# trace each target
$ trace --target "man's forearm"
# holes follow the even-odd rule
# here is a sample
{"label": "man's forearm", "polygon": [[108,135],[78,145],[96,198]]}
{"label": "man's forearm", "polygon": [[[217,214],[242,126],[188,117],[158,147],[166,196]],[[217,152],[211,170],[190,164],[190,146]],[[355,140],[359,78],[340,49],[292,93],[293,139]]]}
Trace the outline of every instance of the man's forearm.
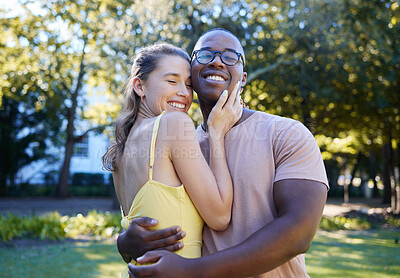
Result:
{"label": "man's forearm", "polygon": [[317,230],[318,226],[326,200],[327,191],[325,185],[317,182],[309,181],[286,180],[281,182],[276,182],[274,197],[278,212],[278,217],[273,221],[263,227],[241,243],[236,246],[214,254],[200,258],[192,264],[195,268],[202,269],[197,274],[204,273],[204,277],[245,277],[252,276],[267,272],[285,263],[294,257],[307,251]]}
{"label": "man's forearm", "polygon": [[200,258],[193,265],[194,272],[202,277],[245,277],[252,276],[267,272],[283,264],[299,254],[306,252],[313,237],[302,237],[298,236],[303,232],[303,228],[289,223],[290,219],[278,218],[255,233],[241,244],[214,254]]}

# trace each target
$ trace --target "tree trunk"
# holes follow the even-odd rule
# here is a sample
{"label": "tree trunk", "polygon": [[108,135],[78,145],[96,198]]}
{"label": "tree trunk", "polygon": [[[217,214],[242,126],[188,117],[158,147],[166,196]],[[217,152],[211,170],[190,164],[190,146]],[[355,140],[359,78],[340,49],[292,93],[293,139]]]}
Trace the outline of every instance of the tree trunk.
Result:
{"label": "tree trunk", "polygon": [[397,178],[397,182],[396,180],[397,186],[395,187],[396,205],[396,210],[393,212],[397,215],[399,215],[400,213],[400,177],[400,143],[398,140],[397,147],[397,155],[398,167]]}
{"label": "tree trunk", "polygon": [[[0,196],[7,196],[7,160],[8,156],[7,154],[10,147],[9,144],[11,143],[10,140],[9,131],[6,126],[3,126],[3,124],[6,119],[5,115],[1,117],[2,124],[1,122],[2,127],[0,130],[0,149],[1,153],[0,160]],[[7,98],[3,97],[3,102],[5,102]],[[0,111],[1,115],[6,111]],[[7,108],[3,108],[4,110]]]}
{"label": "tree trunk", "polygon": [[66,140],[64,160],[60,173],[59,180],[55,194],[56,197],[62,198],[66,198],[68,195],[68,184],[70,172],[70,164],[74,146],[75,142],[74,132],[75,128],[74,121],[75,121],[77,104],[78,100],[79,91],[81,86],[82,80],[84,73],[84,58],[85,52],[84,52],[86,41],[85,42],[83,48],[81,59],[80,68],[76,87],[71,100],[72,104],[68,112],[67,136]]}
{"label": "tree trunk", "polygon": [[17,150],[15,150],[15,141],[14,143],[15,135],[14,124],[16,116],[18,109],[18,103],[6,97],[2,97],[2,109],[0,112],[0,127],[0,154],[1,152],[0,161],[0,196],[7,196],[8,192],[8,186],[10,182],[10,178],[16,170],[14,164],[16,162],[15,155],[17,154]]}
{"label": "tree trunk", "polygon": [[362,157],[362,155],[360,151],[357,156],[357,159],[356,164],[355,164],[351,174],[351,179],[349,184],[349,188],[348,189],[350,193],[352,191],[354,186],[353,184],[354,178],[359,167]]}
{"label": "tree trunk", "polygon": [[388,142],[383,145],[382,154],[382,172],[384,187],[383,203],[386,204],[391,204],[392,200],[392,194],[391,169],[393,164],[392,163],[392,153],[391,140],[390,138]]}
{"label": "tree trunk", "polygon": [[349,185],[346,181],[346,180],[345,178],[344,187],[344,203],[347,203],[345,204],[349,203]]}
{"label": "tree trunk", "polygon": [[68,187],[70,172],[70,163],[73,151],[74,143],[73,138],[72,136],[72,140],[68,137],[71,137],[67,135],[67,139],[63,164],[60,172],[59,181],[55,194],[56,197],[62,198],[66,198],[68,195]]}
{"label": "tree trunk", "polygon": [[379,192],[376,180],[377,170],[376,160],[376,156],[374,151],[370,150],[369,163],[370,161],[370,177],[374,183],[373,192],[372,196],[375,198],[379,197]]}

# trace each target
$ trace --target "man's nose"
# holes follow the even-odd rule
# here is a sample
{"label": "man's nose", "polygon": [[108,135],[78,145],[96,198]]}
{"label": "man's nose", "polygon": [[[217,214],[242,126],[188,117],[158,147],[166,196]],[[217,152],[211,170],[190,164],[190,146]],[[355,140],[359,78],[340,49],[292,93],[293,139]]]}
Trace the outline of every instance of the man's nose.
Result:
{"label": "man's nose", "polygon": [[215,53],[212,61],[208,63],[208,66],[220,68],[224,67],[224,62],[223,64],[221,56],[222,54],[220,53]]}

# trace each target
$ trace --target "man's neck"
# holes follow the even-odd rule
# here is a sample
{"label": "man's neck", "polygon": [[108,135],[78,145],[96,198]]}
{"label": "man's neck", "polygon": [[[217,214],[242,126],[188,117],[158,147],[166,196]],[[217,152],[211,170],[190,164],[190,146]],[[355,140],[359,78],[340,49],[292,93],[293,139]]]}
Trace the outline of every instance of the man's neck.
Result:
{"label": "man's neck", "polygon": [[207,104],[205,104],[200,101],[199,102],[201,111],[203,116],[203,120],[202,127],[205,131],[208,131],[207,121],[208,121],[209,114],[211,113],[212,109],[214,106]]}
{"label": "man's neck", "polygon": [[[201,125],[204,131],[208,131],[207,121],[210,113],[213,108],[213,106],[207,105],[202,105],[201,101],[200,104],[200,108],[202,112],[203,118],[203,122]],[[246,108],[243,108],[242,116],[241,117],[238,122],[233,126],[235,126],[243,122],[244,121],[255,112],[254,110],[250,110]]]}

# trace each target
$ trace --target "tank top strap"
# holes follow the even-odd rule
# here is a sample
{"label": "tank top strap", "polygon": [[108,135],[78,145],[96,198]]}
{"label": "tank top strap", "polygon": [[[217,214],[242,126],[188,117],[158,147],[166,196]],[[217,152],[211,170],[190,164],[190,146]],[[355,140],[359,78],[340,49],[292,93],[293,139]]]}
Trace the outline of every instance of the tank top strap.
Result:
{"label": "tank top strap", "polygon": [[153,178],[153,170],[155,155],[155,148],[158,130],[160,121],[163,114],[165,114],[165,111],[163,111],[157,118],[154,124],[153,129],[151,143],[150,155],[149,172],[149,180],[152,180]]}

